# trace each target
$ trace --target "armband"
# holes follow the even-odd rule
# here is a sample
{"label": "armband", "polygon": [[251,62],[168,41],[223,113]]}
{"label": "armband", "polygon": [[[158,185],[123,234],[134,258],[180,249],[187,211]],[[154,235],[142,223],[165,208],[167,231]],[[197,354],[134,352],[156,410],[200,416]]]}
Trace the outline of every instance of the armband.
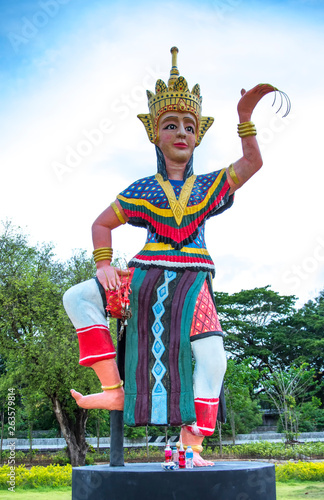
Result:
{"label": "armband", "polygon": [[110,204],[111,207],[114,211],[117,217],[122,224],[125,224],[126,222],[123,217],[116,203],[114,202]]}
{"label": "armband", "polygon": [[233,166],[233,164],[232,163],[229,167],[228,171],[231,178],[235,184],[239,184],[239,181]]}

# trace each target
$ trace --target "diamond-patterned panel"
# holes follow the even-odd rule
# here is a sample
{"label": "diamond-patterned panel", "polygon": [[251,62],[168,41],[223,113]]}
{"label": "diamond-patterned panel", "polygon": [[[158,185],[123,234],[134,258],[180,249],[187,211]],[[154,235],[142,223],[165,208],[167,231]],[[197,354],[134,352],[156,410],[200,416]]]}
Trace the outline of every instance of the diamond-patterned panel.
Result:
{"label": "diamond-patterned panel", "polygon": [[166,368],[161,361],[161,358],[165,350],[163,343],[162,337],[164,329],[161,319],[165,311],[163,304],[163,301],[168,297],[168,285],[176,276],[176,272],[166,270],[164,273],[164,282],[157,290],[157,302],[153,305],[152,309],[155,316],[155,320],[152,326],[152,332],[155,339],[153,343],[152,350],[155,360],[156,360],[152,369],[152,374],[156,380],[152,392],[151,424],[167,424],[167,392],[163,384],[162,379],[166,372]]}

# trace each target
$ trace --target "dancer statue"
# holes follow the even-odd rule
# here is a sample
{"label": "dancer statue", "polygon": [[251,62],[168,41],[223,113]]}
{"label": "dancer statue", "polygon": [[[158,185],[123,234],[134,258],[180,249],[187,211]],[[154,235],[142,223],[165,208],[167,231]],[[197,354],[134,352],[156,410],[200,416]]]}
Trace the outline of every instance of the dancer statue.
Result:
{"label": "dancer statue", "polygon": [[[204,230],[207,219],[221,213],[232,205],[235,192],[262,167],[262,160],[256,138],[256,128],[250,120],[255,106],[264,95],[277,90],[273,85],[261,84],[248,91],[242,90],[237,110],[239,117],[238,133],[242,142],[243,156],[227,168],[197,176],[193,174],[193,153],[214,119],[200,115],[202,99],[198,83],[190,91],[185,77],[179,76],[177,65],[178,48],[172,47],[172,70],[167,85],[161,80],[156,81],[155,94],[147,90],[149,113],[138,116],[145,126],[150,141],[155,144],[157,156],[157,174],[136,181],[118,195],[116,200],[94,221],[92,228],[94,255],[97,268],[96,278],[72,287],[64,294],[64,305],[77,331],[80,348],[80,365],[93,367],[102,384],[102,393],[84,396],[72,389],[72,395],[80,407],[124,411],[124,422],[130,426],[161,425],[181,426],[182,443],[194,449],[194,466],[205,466],[214,464],[201,458],[203,438],[213,434],[218,412],[220,419],[224,419],[224,410],[218,411],[223,380],[226,369],[226,357],[223,345],[223,333],[217,316],[211,279],[215,274],[214,264],[205,244]],[[116,353],[106,321],[106,298],[113,290],[118,290],[128,277],[131,281],[130,307],[133,315],[128,321],[126,337],[125,372],[125,393],[115,360]],[[121,271],[112,266],[112,230],[125,223],[148,229],[145,247],[130,260],[129,270]],[[192,373],[192,354],[196,365]]]}

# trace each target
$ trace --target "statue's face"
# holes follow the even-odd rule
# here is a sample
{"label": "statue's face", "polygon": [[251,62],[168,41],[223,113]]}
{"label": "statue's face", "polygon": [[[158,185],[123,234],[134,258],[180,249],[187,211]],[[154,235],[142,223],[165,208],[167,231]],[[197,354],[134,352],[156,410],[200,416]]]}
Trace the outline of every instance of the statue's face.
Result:
{"label": "statue's face", "polygon": [[178,163],[182,165],[187,164],[192,155],[195,146],[196,138],[197,124],[195,116],[190,113],[184,113],[175,111],[171,111],[163,114],[160,119],[158,125],[158,137],[157,146],[160,148],[164,155],[166,163],[166,167],[171,163],[173,164]]}

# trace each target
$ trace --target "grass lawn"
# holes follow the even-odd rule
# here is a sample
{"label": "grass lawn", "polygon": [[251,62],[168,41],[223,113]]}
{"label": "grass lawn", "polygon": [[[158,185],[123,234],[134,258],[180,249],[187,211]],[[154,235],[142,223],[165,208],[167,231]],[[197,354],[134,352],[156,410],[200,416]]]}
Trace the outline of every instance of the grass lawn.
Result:
{"label": "grass lawn", "polygon": [[29,489],[25,490],[21,489],[16,489],[14,493],[10,491],[6,490],[0,490],[0,500],[13,500],[15,497],[18,500],[71,500],[72,496],[72,489],[69,487],[61,487],[63,488],[48,489],[50,488]]}
{"label": "grass lawn", "polygon": [[[303,498],[311,499],[312,498],[320,500],[324,499],[324,482],[317,482],[301,482],[277,483],[277,500],[297,500]],[[48,489],[39,489],[25,490],[17,489],[15,492],[15,498],[23,500],[71,500],[71,488]],[[13,499],[12,495],[13,493],[9,491],[1,490],[0,493],[0,500],[11,500]],[[222,500],[226,499],[218,499]]]}
{"label": "grass lawn", "polygon": [[312,498],[320,500],[324,499],[324,482],[314,481],[313,482],[307,481],[299,482],[294,482],[282,483],[278,482],[276,483],[277,493],[277,500],[288,500],[305,498],[309,499]]}

